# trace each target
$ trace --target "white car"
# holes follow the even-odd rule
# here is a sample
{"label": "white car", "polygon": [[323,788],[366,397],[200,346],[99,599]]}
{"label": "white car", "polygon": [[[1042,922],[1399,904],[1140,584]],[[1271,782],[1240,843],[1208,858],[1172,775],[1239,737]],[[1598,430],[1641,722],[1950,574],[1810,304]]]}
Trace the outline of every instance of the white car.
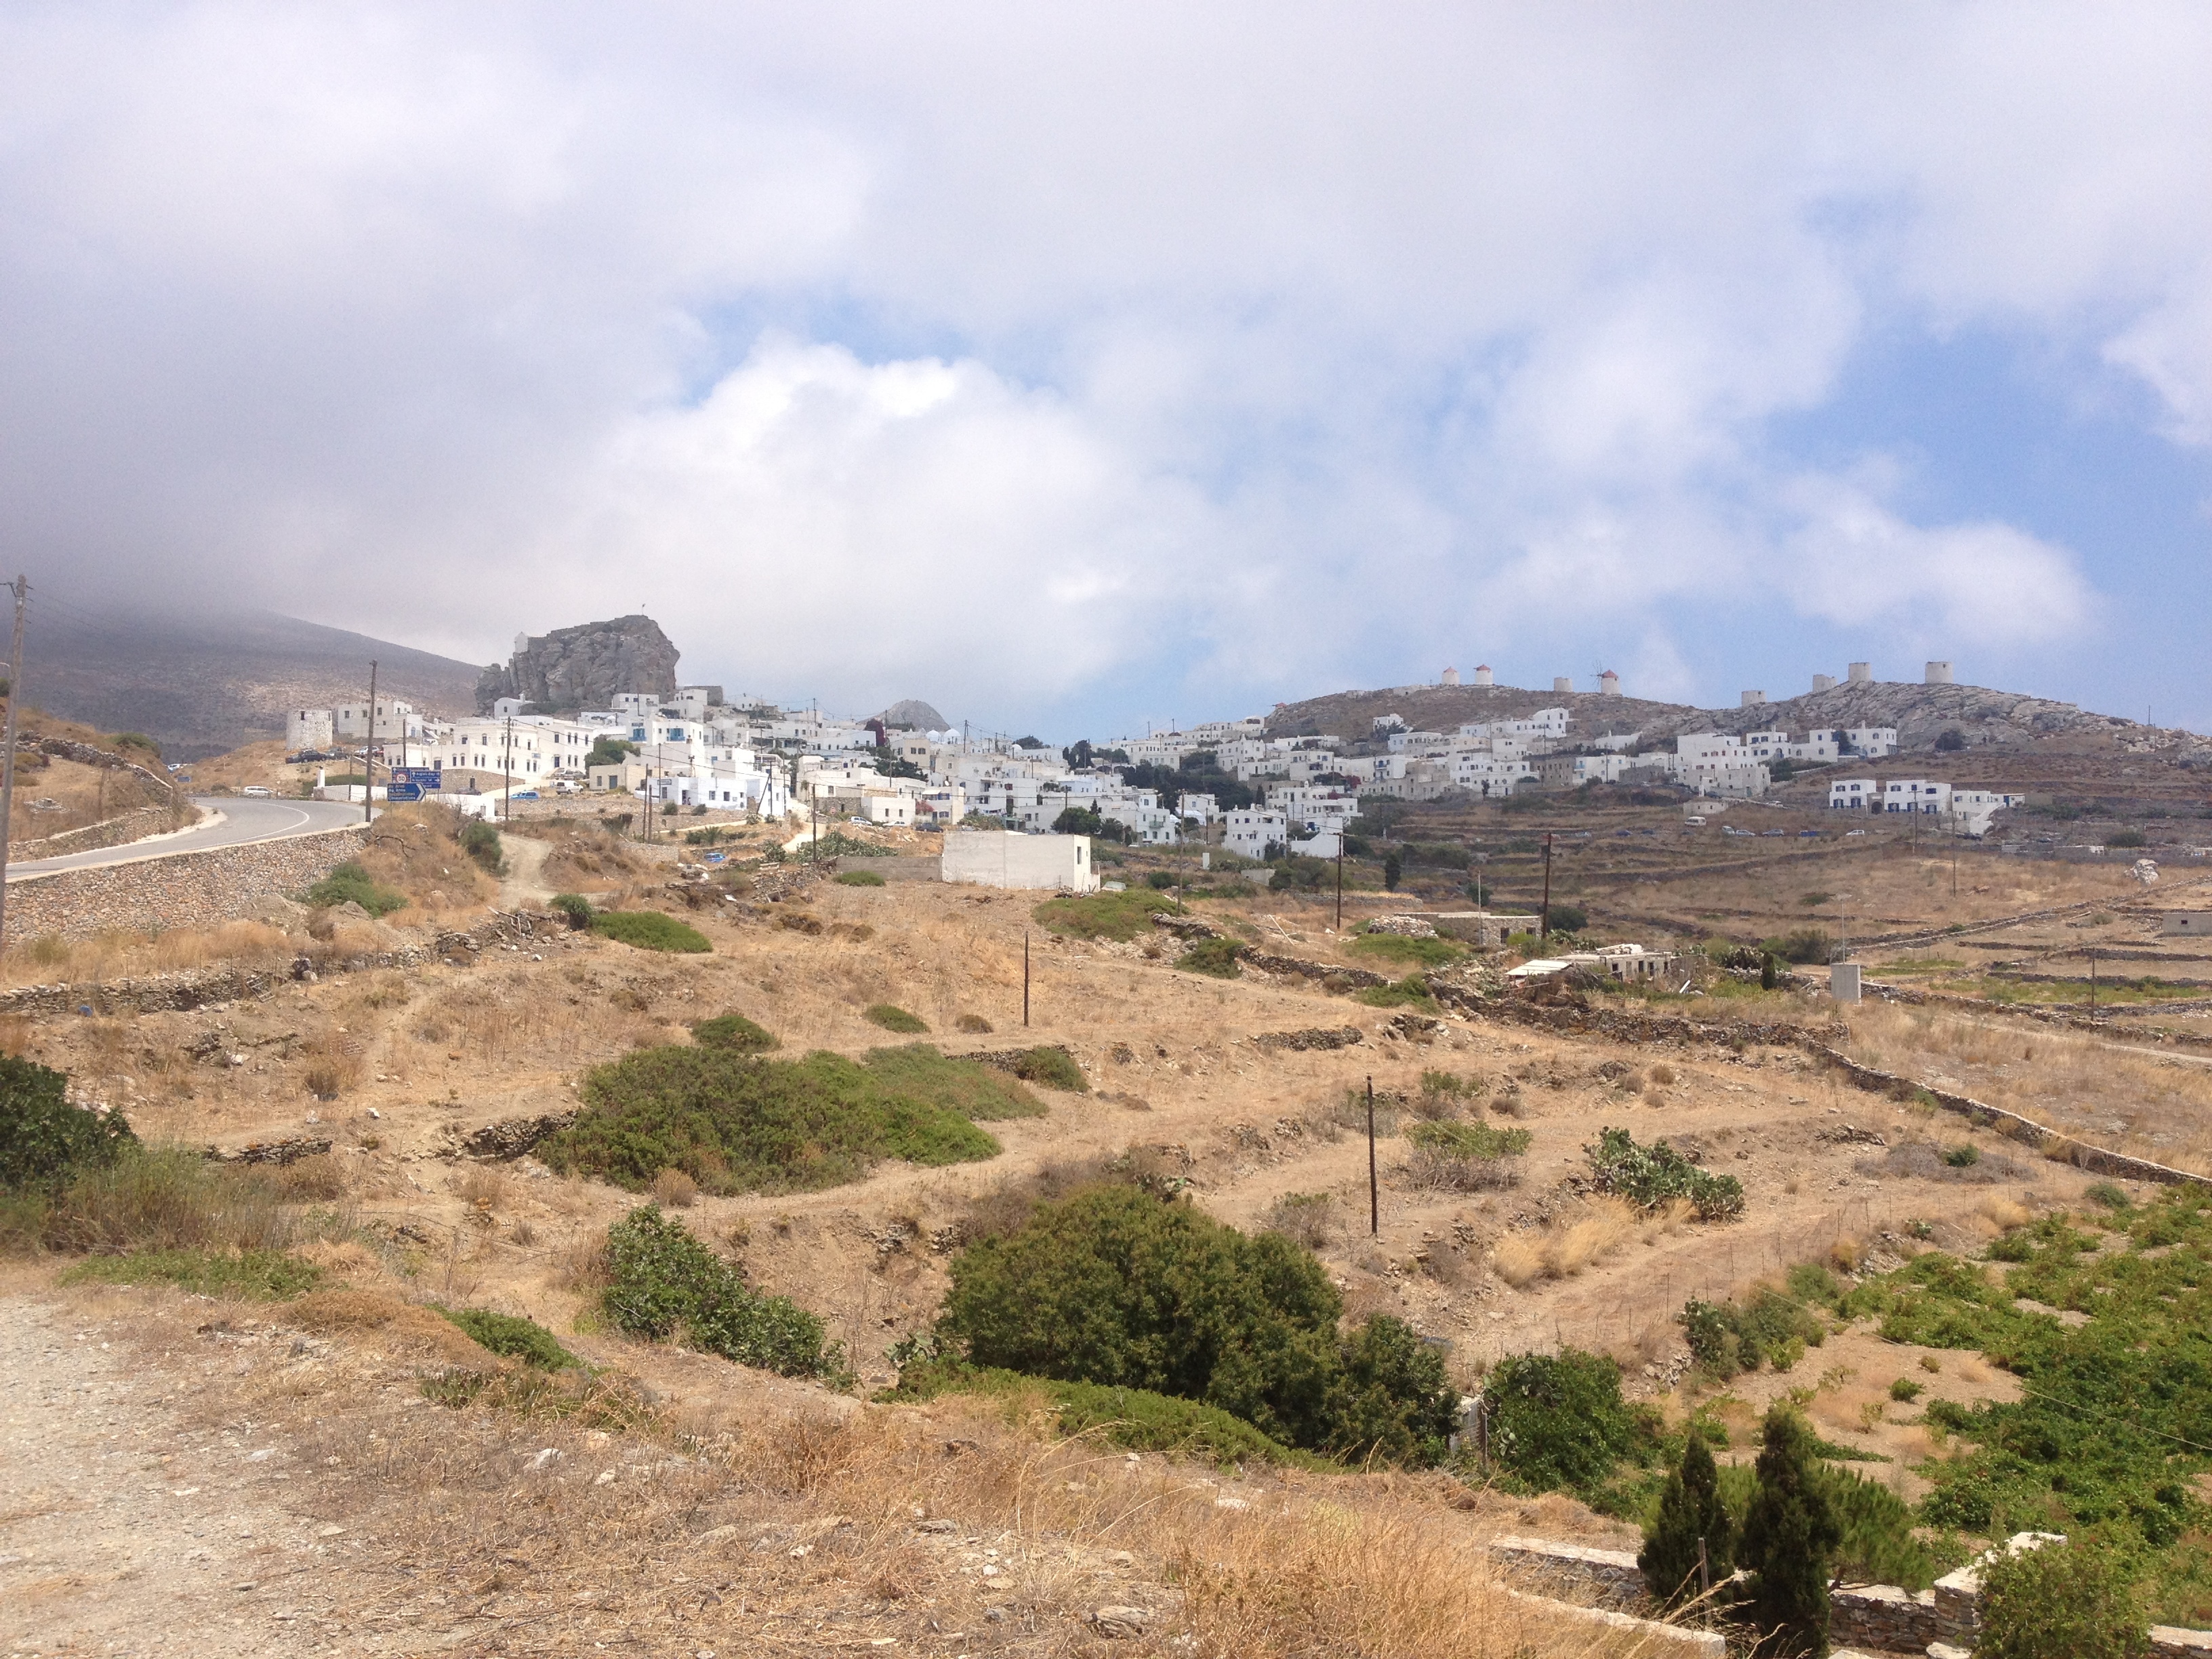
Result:
{"label": "white car", "polygon": [[262,786],[244,786],[240,792],[241,796],[258,799],[269,799],[273,797],[273,792],[270,787]]}

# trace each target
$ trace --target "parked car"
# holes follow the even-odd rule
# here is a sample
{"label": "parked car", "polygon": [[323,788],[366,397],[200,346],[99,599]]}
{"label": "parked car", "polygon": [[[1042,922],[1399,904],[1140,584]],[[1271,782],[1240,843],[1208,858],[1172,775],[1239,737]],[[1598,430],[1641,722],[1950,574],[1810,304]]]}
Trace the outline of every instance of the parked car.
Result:
{"label": "parked car", "polygon": [[258,799],[268,799],[273,797],[273,792],[270,788],[262,786],[244,786],[240,791],[240,796]]}

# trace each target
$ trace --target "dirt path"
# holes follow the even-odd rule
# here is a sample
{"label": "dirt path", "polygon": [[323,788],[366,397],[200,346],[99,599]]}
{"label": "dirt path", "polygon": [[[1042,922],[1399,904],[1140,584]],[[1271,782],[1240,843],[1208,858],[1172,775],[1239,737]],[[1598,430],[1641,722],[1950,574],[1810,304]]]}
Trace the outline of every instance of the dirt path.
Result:
{"label": "dirt path", "polygon": [[551,849],[548,842],[530,836],[511,836],[501,838],[507,872],[501,879],[500,905],[505,909],[542,908],[552,896],[552,890],[543,883],[542,872]]}
{"label": "dirt path", "polygon": [[[218,1430],[190,1426],[172,1391],[192,1387],[177,1374],[148,1370],[119,1336],[112,1347],[101,1325],[52,1302],[15,1293],[0,1297],[0,1373],[9,1381],[0,1426],[0,1635],[11,1652],[75,1651],[176,1655],[284,1655],[331,1650],[299,1608],[300,1574],[331,1547],[313,1522],[283,1505],[286,1453],[239,1423]],[[235,1364],[216,1339],[204,1364]]]}

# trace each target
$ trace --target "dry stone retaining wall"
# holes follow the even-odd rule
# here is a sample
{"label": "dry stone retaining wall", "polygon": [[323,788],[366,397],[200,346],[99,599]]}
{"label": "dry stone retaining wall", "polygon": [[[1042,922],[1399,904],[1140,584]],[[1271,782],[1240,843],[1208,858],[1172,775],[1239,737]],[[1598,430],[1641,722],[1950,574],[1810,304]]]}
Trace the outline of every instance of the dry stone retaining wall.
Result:
{"label": "dry stone retaining wall", "polygon": [[45,837],[14,843],[9,851],[10,864],[26,864],[48,858],[118,846],[167,831],[176,827],[176,814],[170,806],[156,805],[142,807],[119,816]]}
{"label": "dry stone retaining wall", "polygon": [[73,940],[112,931],[142,933],[209,927],[246,917],[266,901],[307,887],[361,849],[362,830],[349,829],[26,878],[8,884],[5,943],[48,936]]}

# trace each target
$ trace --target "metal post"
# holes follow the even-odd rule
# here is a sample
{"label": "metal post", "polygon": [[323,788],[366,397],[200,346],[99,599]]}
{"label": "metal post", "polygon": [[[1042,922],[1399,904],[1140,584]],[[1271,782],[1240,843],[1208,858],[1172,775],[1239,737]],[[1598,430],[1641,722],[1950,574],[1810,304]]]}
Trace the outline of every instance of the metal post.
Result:
{"label": "metal post", "polygon": [[2088,951],[2091,970],[2088,996],[2088,1017],[2093,1023],[2096,1018],[2097,959],[2094,951]]}
{"label": "metal post", "polygon": [[1548,917],[1550,906],[1553,832],[1547,832],[1544,840],[1544,869],[1543,892],[1540,921],[1540,946],[1548,937]]}
{"label": "metal post", "polygon": [[1029,931],[1025,928],[1024,937],[1024,975],[1023,979],[1024,998],[1023,1024],[1026,1029],[1030,1024],[1030,939]]}
{"label": "metal post", "polygon": [[1336,859],[1335,928],[1340,934],[1342,928],[1343,877],[1345,830],[1339,830],[1339,846]]}
{"label": "metal post", "polygon": [[368,716],[367,738],[363,753],[364,801],[364,823],[370,822],[373,817],[373,760],[375,738],[378,662],[372,659],[372,672]]}
{"label": "metal post", "polygon": [[504,791],[501,811],[502,822],[511,822],[512,779],[512,756],[513,718],[511,714],[507,718],[503,737]]}
{"label": "metal post", "polygon": [[0,756],[0,947],[4,945],[5,904],[5,874],[9,851],[21,692],[27,577],[20,575],[11,586],[15,598],[14,617],[4,736],[4,756]]}
{"label": "metal post", "polygon": [[1370,1074],[1366,1079],[1366,1105],[1370,1200],[1370,1236],[1379,1237],[1379,1186],[1376,1170],[1375,1115],[1375,1097],[1372,1079]]}

